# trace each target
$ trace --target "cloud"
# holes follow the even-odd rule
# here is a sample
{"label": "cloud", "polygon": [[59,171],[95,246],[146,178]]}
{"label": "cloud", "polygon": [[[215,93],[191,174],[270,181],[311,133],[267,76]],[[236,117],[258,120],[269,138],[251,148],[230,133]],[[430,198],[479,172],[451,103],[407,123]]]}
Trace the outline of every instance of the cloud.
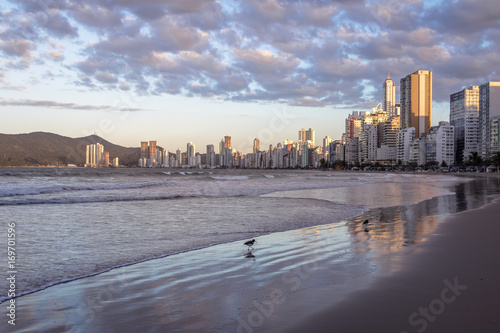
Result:
{"label": "cloud", "polygon": [[55,61],[61,61],[65,58],[64,57],[61,51],[55,50],[56,51],[52,51],[47,54],[48,57]]}
{"label": "cloud", "polygon": [[[9,73],[34,69],[46,59],[54,60],[51,65],[64,66],[68,82],[79,89],[131,91],[143,95],[175,94],[225,100],[269,103],[273,102],[320,107],[366,106],[378,102],[382,97],[381,86],[389,71],[397,86],[400,78],[419,69],[434,70],[435,101],[446,101],[450,94],[468,85],[481,83],[485,80],[497,80],[500,49],[500,7],[497,0],[457,0],[445,5],[440,1],[414,0],[335,1],[251,0],[237,2],[225,0],[114,0],[54,1],[20,0],[11,2],[11,7],[0,15],[0,51],[4,57],[0,66]],[[41,70],[33,70],[33,76],[41,75]],[[64,44],[64,51],[53,45]]]}
{"label": "cloud", "polygon": [[0,40],[0,48],[6,55],[21,57],[30,55],[32,51],[36,48],[34,44],[28,40],[22,39],[15,40]]}
{"label": "cloud", "polygon": [[327,104],[316,99],[310,98],[300,98],[290,103],[291,106],[295,106],[314,107],[323,107]]}
{"label": "cloud", "polygon": [[21,106],[38,107],[51,108],[62,109],[85,110],[89,110],[112,111],[146,111],[145,109],[133,108],[121,108],[112,106],[108,106],[100,105],[102,106],[90,105],[82,105],[71,103],[64,103],[53,101],[34,100],[26,99],[21,100],[0,100],[0,106]]}

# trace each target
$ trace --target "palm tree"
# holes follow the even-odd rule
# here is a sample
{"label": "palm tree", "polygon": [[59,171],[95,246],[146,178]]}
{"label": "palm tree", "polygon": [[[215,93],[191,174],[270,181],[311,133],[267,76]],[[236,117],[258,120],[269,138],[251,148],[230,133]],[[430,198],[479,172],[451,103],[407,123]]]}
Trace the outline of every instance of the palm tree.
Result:
{"label": "palm tree", "polygon": [[498,167],[500,166],[500,150],[499,152],[495,152],[491,157],[491,160],[494,165]]}
{"label": "palm tree", "polygon": [[473,166],[478,166],[482,164],[482,159],[478,152],[474,151],[475,152],[471,152],[468,157],[468,164],[472,165]]}

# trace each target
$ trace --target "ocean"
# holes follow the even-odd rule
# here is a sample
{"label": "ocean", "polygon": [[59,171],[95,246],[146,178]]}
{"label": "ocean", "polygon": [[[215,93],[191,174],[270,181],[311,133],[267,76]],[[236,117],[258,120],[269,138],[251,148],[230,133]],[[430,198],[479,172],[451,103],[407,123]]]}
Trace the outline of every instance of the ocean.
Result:
{"label": "ocean", "polygon": [[[385,221],[378,242],[386,242],[380,249],[390,252],[424,240],[436,225],[436,220],[411,224],[421,213],[447,214],[484,205],[498,189],[498,182],[488,185],[485,180],[473,181],[447,175],[303,171],[295,170],[219,170],[21,168],[0,168],[0,211],[4,236],[9,224],[16,223],[16,296],[28,294],[56,285],[96,275],[121,267],[188,252],[194,252],[218,244],[225,244],[289,230],[299,230],[313,226],[330,225],[345,226],[365,219]],[[403,222],[400,215],[382,217],[387,207],[400,207],[399,213],[406,217]],[[2,279],[0,283],[0,302],[7,300],[8,281]],[[330,254],[341,253],[352,239],[344,238],[337,247],[333,246]]]}

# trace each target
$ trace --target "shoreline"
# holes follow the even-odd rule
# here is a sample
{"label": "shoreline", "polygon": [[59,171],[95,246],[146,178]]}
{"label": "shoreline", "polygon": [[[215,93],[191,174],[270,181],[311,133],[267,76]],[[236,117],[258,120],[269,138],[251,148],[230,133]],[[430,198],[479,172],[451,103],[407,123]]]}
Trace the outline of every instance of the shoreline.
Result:
{"label": "shoreline", "polygon": [[500,213],[500,196],[496,195],[494,201],[480,208],[463,211],[446,217],[425,243],[416,245],[415,253],[407,258],[402,270],[388,276],[380,277],[367,289],[356,292],[339,304],[329,306],[290,328],[290,332],[302,332],[309,330],[316,332],[399,332],[403,333],[420,332],[497,332],[500,328],[500,293],[496,284],[500,279],[500,268],[496,263],[500,251],[497,244],[500,233],[500,223],[495,219]]}

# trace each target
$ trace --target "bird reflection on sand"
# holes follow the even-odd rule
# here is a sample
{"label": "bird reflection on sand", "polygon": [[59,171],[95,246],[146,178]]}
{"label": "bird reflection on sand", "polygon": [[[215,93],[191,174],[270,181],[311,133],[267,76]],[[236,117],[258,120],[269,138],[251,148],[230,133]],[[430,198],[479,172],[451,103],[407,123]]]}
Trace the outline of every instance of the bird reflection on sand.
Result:
{"label": "bird reflection on sand", "polygon": [[254,256],[253,253],[250,251],[248,252],[243,256],[246,258],[255,258],[255,254]]}

